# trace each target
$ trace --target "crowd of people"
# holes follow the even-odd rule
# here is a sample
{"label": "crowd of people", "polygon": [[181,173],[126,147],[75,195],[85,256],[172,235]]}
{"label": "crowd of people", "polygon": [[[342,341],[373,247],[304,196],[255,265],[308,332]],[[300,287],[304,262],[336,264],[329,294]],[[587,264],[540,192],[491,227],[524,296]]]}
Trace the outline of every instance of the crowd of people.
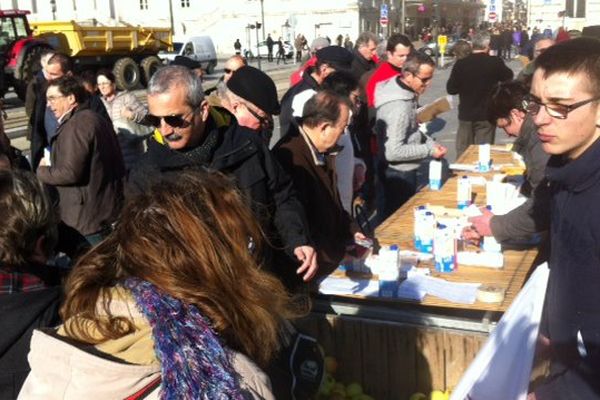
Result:
{"label": "crowd of people", "polygon": [[[0,310],[7,327],[0,341],[0,397],[29,399],[96,398],[221,398],[268,399],[289,397],[271,372],[273,361],[284,346],[287,322],[307,313],[307,295],[356,246],[367,243],[374,233],[360,222],[356,209],[376,209],[377,221],[383,221],[425,184],[426,167],[431,159],[444,160],[448,149],[434,140],[419,112],[419,99],[434,79],[436,64],[429,56],[414,49],[408,36],[391,34],[379,55],[380,39],[371,32],[363,32],[351,46],[340,34],[335,43],[313,41],[310,59],[294,75],[290,89],[279,100],[275,83],[267,74],[247,64],[240,54],[229,59],[215,90],[204,92],[201,72],[185,61],[159,69],[148,82],[146,106],[131,93],[117,91],[114,75],[109,70],[98,70],[94,80],[75,74],[67,56],[49,51],[41,56],[41,71],[28,87],[27,107],[31,145],[29,161],[15,150],[2,132],[0,145]],[[600,188],[600,42],[582,37],[556,44],[547,38],[535,42],[535,58],[516,81],[501,57],[491,54],[492,35],[482,30],[460,44],[446,90],[459,98],[456,146],[458,154],[472,144],[493,143],[496,126],[515,138],[514,150],[522,154],[528,170],[522,190],[529,200],[506,216],[484,211],[463,234],[470,241],[493,235],[499,242],[546,232],[550,242],[548,257],[551,270],[539,347],[552,356],[551,376],[530,395],[530,399],[599,398],[600,318],[597,307],[600,260],[595,204]],[[280,116],[281,140],[270,143],[276,115]]]}

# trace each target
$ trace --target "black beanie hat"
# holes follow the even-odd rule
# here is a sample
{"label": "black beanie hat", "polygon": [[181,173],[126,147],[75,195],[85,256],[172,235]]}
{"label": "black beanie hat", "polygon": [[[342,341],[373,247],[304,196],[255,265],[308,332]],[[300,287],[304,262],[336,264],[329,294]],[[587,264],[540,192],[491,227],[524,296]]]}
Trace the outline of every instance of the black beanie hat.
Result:
{"label": "black beanie hat", "polygon": [[280,113],[280,105],[278,101],[276,85],[271,78],[259,69],[249,66],[243,66],[234,72],[226,84],[229,90],[240,97],[252,103],[267,114],[276,115]]}

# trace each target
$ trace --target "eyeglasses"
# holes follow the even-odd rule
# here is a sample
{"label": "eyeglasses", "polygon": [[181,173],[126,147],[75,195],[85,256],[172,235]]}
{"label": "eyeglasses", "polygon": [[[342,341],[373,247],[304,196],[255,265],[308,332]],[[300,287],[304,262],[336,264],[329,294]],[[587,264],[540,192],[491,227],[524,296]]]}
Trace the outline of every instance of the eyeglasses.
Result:
{"label": "eyeglasses", "polygon": [[100,82],[98,83],[97,84],[98,87],[110,86],[113,83],[111,82]]}
{"label": "eyeglasses", "polygon": [[228,68],[224,68],[224,73],[229,74],[233,73],[233,70],[232,70]]}
{"label": "eyeglasses", "polygon": [[538,114],[543,105],[547,113],[552,117],[558,119],[566,119],[569,113],[578,108],[595,101],[600,100],[600,96],[592,98],[569,105],[557,104],[549,104],[543,103],[538,99],[532,96],[530,96],[523,100],[523,107],[526,111],[534,116]]}
{"label": "eyeglasses", "polygon": [[179,128],[183,127],[186,123],[189,124],[189,121],[187,121],[187,117],[195,111],[197,107],[195,107],[187,113],[183,114],[164,116],[156,116],[151,114],[147,114],[146,119],[151,125],[157,128],[161,128],[163,119],[165,123],[173,128]]}
{"label": "eyeglasses", "polygon": [[254,111],[249,107],[245,105],[246,108],[251,115],[259,122],[261,126],[265,128],[269,128],[273,126],[273,122],[272,117],[268,116],[261,116]]}
{"label": "eyeglasses", "polygon": [[55,96],[49,96],[46,98],[47,102],[48,103],[52,103],[56,102],[59,98],[63,98],[67,96],[61,95],[57,95]]}

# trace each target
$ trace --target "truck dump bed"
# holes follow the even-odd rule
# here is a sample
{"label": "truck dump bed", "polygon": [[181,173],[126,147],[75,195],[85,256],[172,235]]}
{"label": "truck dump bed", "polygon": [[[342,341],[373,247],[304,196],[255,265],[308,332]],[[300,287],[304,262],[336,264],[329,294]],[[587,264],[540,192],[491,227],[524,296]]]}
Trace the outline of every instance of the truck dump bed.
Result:
{"label": "truck dump bed", "polygon": [[63,53],[72,57],[84,57],[110,55],[119,56],[119,55],[128,56],[146,54],[155,54],[161,51],[173,51],[172,34],[170,28],[128,27],[88,26],[79,24],[74,21],[51,21],[47,22],[30,22],[34,36],[45,40],[53,47]]}

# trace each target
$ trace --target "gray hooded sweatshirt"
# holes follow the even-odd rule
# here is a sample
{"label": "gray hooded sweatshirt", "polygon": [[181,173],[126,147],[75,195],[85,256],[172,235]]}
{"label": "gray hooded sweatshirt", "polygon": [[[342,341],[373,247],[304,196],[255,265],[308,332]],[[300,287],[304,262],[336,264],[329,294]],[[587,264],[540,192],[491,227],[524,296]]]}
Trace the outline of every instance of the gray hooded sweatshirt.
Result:
{"label": "gray hooded sweatshirt", "polygon": [[378,154],[381,160],[385,159],[390,167],[402,171],[406,171],[416,169],[422,160],[432,155],[434,147],[434,141],[421,133],[418,128],[417,117],[417,96],[412,90],[400,83],[400,79],[392,78],[378,83],[375,89],[375,97],[376,119],[375,127],[378,141]]}

